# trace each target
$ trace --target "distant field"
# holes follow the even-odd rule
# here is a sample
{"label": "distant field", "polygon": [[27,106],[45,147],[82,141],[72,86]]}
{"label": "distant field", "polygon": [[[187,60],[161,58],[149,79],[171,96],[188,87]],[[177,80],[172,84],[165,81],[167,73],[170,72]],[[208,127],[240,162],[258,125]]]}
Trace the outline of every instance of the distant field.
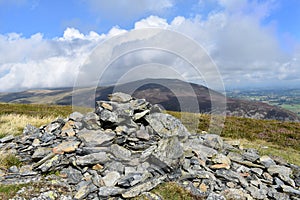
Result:
{"label": "distant field", "polygon": [[247,100],[259,101],[263,102],[283,108],[293,112],[300,116],[300,98],[299,100],[300,93],[300,89],[289,89],[267,90],[263,90],[259,89],[261,90],[249,90],[233,91],[229,91],[228,90],[227,95],[234,98],[246,99]]}
{"label": "distant field", "polygon": [[289,110],[296,113],[300,116],[300,104],[283,104],[279,106],[285,109]]}

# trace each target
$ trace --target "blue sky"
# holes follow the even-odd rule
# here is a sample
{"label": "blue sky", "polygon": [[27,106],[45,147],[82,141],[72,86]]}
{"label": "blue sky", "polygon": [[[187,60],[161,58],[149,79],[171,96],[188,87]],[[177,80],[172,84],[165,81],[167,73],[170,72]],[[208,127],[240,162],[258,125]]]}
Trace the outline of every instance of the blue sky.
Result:
{"label": "blue sky", "polygon": [[[53,87],[72,86],[79,68],[95,46],[115,35],[144,27],[158,27],[177,31],[193,39],[205,48],[208,53],[218,66],[226,87],[262,87],[267,86],[296,87],[300,85],[300,1],[296,0],[163,0],[112,0],[108,1],[100,0],[0,0],[0,63],[0,91],[14,91],[42,87]],[[47,73],[47,77],[42,78]]]}

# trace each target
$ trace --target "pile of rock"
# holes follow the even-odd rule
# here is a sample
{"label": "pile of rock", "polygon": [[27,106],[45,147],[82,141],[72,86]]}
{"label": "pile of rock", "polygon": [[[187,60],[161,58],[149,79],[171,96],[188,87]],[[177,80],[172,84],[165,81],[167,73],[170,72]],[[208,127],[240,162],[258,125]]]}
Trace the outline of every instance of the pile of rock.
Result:
{"label": "pile of rock", "polygon": [[[142,99],[134,99],[129,95],[121,93],[115,93],[110,96],[110,101],[103,101],[97,102],[96,111],[83,115],[76,112],[71,114],[67,120],[59,119],[45,126],[38,128],[29,125],[23,130],[23,135],[16,137],[8,136],[0,140],[0,149],[4,151],[16,154],[25,163],[22,167],[13,166],[6,170],[0,170],[0,180],[2,184],[38,182],[45,181],[45,186],[41,192],[30,197],[32,199],[123,199],[135,197],[144,194],[150,199],[162,199],[150,191],[162,182],[175,181],[188,190],[196,197],[212,200],[223,199],[300,199],[300,167],[265,156],[260,157],[255,149],[241,150],[233,144],[225,143],[218,135],[210,134],[190,134],[179,120],[167,114],[162,113],[158,106],[149,103]],[[27,192],[22,189],[14,199],[20,199],[21,193]],[[51,183],[58,187],[51,187]]]}

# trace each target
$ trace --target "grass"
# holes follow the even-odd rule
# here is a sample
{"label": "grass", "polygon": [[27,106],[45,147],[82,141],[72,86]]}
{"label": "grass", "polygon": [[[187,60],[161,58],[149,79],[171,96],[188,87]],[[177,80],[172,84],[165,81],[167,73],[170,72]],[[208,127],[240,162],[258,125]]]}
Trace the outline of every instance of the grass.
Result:
{"label": "grass", "polygon": [[7,200],[13,198],[19,190],[26,186],[28,184],[15,184],[13,185],[0,185],[0,199],[3,200]]}
{"label": "grass", "polygon": [[0,115],[0,138],[1,138],[7,135],[20,135],[27,124],[30,124],[34,126],[39,127],[41,126],[49,123],[57,117],[53,116],[47,116],[42,117],[36,116],[30,116],[22,114],[3,114],[5,115]]}
{"label": "grass", "polygon": [[[277,145],[273,143],[267,142],[263,140],[257,140],[253,141],[245,139],[239,139],[240,145],[243,148],[252,148],[257,149],[260,155],[267,155],[271,157],[283,158],[284,160],[297,165],[300,166],[300,151],[290,148]],[[224,140],[233,140],[230,138],[224,138]]]}
{"label": "grass", "polygon": [[[182,200],[201,200],[205,198],[196,197],[191,194],[191,193],[180,186],[177,183],[173,182],[169,182],[167,183],[163,183],[158,186],[152,190],[151,189],[151,193],[155,194],[162,198],[163,199]],[[139,196],[132,199],[134,200],[150,200],[145,195],[141,195]]]}
{"label": "grass", "polygon": [[65,117],[69,115],[72,111],[71,106],[60,106],[52,105],[30,104],[20,104],[0,103],[0,138],[10,134],[15,135],[20,135],[27,124],[30,124],[34,126],[39,127],[48,123],[59,117]]}
{"label": "grass", "polygon": [[40,182],[31,183],[27,184],[18,184],[4,185],[0,185],[0,199],[3,200],[8,200],[15,197],[15,196],[20,189],[25,188],[25,192],[20,193],[19,195],[21,198],[19,199],[34,199],[32,198],[39,196],[36,194],[38,194],[42,191],[49,191],[53,190],[57,191],[61,194],[67,194],[72,192],[66,187],[60,185],[47,183],[49,182],[40,181]]}
{"label": "grass", "polygon": [[56,117],[61,116],[66,116],[72,112],[72,107],[70,106],[49,105],[45,104],[18,104],[4,103],[0,103],[0,115],[7,114],[14,114],[30,116],[41,117],[40,118],[52,116]]}
{"label": "grass", "polygon": [[12,166],[17,166],[17,167],[21,166],[22,163],[21,162],[16,156],[16,155],[10,153],[0,152],[1,153],[0,160],[0,168],[5,169],[7,169]]}
{"label": "grass", "polygon": [[[275,145],[287,147],[300,151],[300,122],[285,122],[273,120],[262,120],[245,118],[235,117],[226,117],[223,130],[222,131],[221,136],[226,138],[239,139],[247,139],[251,141],[256,140],[263,140],[275,144]],[[189,113],[193,118],[197,118],[199,122],[196,132],[207,131],[209,127],[210,123],[210,115],[202,114],[195,114]],[[180,119],[182,114],[178,112],[168,111],[168,113]],[[188,130],[190,125],[187,125]]]}

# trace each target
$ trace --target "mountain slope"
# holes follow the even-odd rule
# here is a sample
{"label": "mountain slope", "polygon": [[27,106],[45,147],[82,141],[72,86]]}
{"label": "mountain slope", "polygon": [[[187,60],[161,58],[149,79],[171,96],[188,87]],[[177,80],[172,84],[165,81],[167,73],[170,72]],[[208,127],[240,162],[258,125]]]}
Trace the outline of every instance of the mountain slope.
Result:
{"label": "mountain slope", "polygon": [[[130,93],[137,98],[144,98],[153,104],[160,104],[164,109],[174,111],[198,112],[205,113],[212,113],[212,99],[216,102],[221,101],[225,98],[222,94],[203,86],[192,83],[187,83],[179,80],[169,79],[146,79],[123,84],[117,86],[101,87],[97,88],[96,96],[96,100],[107,100],[107,96],[113,92],[120,91]],[[230,98],[226,98],[227,102],[227,115],[261,119],[272,119],[288,121],[299,121],[299,117],[295,113],[264,103]],[[34,103],[67,105],[71,105],[72,101],[72,88],[62,88],[58,89],[35,90],[13,93],[4,93],[0,94],[0,102],[23,103]],[[82,102],[86,96],[82,95]]]}

